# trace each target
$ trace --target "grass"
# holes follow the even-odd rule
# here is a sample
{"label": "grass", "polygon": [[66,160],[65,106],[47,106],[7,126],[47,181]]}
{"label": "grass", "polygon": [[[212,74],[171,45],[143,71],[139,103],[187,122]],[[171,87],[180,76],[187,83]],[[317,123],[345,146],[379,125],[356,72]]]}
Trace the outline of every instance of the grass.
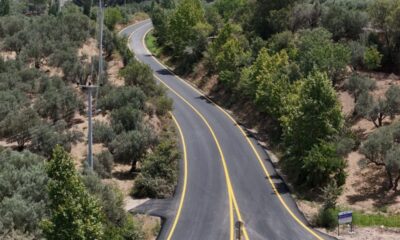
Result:
{"label": "grass", "polygon": [[400,215],[394,215],[374,214],[366,214],[358,212],[354,212],[353,215],[353,220],[355,225],[367,227],[365,226],[376,226],[395,227],[400,227]]}
{"label": "grass", "polygon": [[158,45],[156,37],[153,35],[153,31],[151,31],[146,35],[145,42],[147,47],[154,56],[159,57],[161,52],[161,47],[159,46]]}
{"label": "grass", "polygon": [[[398,213],[397,215],[389,214],[378,213],[370,214],[363,213],[359,211],[353,211],[353,224],[357,226],[367,227],[371,226],[375,226],[396,227],[400,227],[400,216]],[[337,214],[340,210],[336,210]]]}

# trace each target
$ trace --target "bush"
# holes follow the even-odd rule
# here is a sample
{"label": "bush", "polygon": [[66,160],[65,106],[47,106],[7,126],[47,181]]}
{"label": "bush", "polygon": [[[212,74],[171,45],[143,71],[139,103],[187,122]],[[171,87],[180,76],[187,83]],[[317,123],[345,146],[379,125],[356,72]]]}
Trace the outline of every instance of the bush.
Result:
{"label": "bush", "polygon": [[154,153],[145,158],[142,165],[141,172],[135,181],[135,185],[132,194],[137,197],[163,198],[172,196],[177,180],[177,174],[179,154],[175,142],[169,140],[165,140],[160,143],[155,150]]}
{"label": "bush", "polygon": [[364,61],[365,67],[369,70],[374,70],[380,67],[381,67],[381,62],[383,55],[374,47],[371,47],[367,48],[364,54]]}
{"label": "bush", "polygon": [[102,96],[103,97],[99,98],[98,107],[103,110],[111,110],[120,108],[125,106],[129,104],[131,106],[138,109],[143,109],[146,97],[142,90],[138,87],[131,86],[129,87],[120,87],[112,88],[105,93],[101,92]]}
{"label": "bush", "polygon": [[320,188],[330,184],[331,181],[336,181],[337,185],[340,186],[344,184],[346,175],[345,170],[346,164],[342,158],[337,155],[337,151],[334,144],[322,143],[317,146],[315,146],[311,149],[303,160],[302,173],[304,177],[299,179],[299,183],[308,188]]}
{"label": "bush", "polygon": [[[47,205],[48,203],[48,197],[45,189],[48,181],[45,171],[44,163],[44,159],[39,156],[26,151],[22,152],[14,152],[9,150],[0,151],[0,237],[8,232],[20,231],[29,235],[31,234],[40,239],[40,235],[39,224],[42,219],[48,215]],[[11,237],[10,239],[15,239]]]}
{"label": "bush", "polygon": [[113,163],[114,165],[113,155],[107,150],[95,155],[93,159],[93,167],[95,172],[102,178],[110,178],[112,175]]}
{"label": "bush", "polygon": [[113,7],[107,7],[104,14],[104,24],[111,30],[113,30],[115,25],[123,20],[123,17],[121,12],[119,8]]}
{"label": "bush", "polygon": [[326,209],[322,207],[317,217],[316,222],[317,226],[326,228],[331,229],[335,228],[337,225],[337,211],[335,211],[335,209],[330,208]]}
{"label": "bush", "polygon": [[136,162],[141,160],[145,154],[148,147],[151,143],[151,134],[147,131],[141,131],[133,130],[135,131],[124,132],[119,135],[111,142],[110,147],[111,151],[114,156],[114,160],[117,162],[128,163],[132,163],[132,171],[136,171]]}
{"label": "bush", "polygon": [[142,124],[142,112],[139,110],[131,106],[126,106],[118,109],[113,110],[111,113],[111,125],[112,125],[115,132],[120,133],[124,131],[138,130]]}
{"label": "bush", "polygon": [[123,78],[124,76],[125,84],[128,86],[135,86],[139,87],[143,90],[145,94],[149,96],[153,96],[155,94],[157,86],[153,76],[153,73],[149,66],[147,66],[147,65],[134,60],[134,61],[130,62],[120,73]]}
{"label": "bush", "polygon": [[171,111],[173,107],[173,103],[172,99],[171,99],[166,96],[161,96],[156,99],[156,114],[160,116],[164,116],[166,114],[170,111]]}
{"label": "bush", "polygon": [[106,145],[106,146],[114,139],[116,135],[113,129],[109,124],[97,121],[95,121],[93,125],[93,142],[96,143],[102,143]]}

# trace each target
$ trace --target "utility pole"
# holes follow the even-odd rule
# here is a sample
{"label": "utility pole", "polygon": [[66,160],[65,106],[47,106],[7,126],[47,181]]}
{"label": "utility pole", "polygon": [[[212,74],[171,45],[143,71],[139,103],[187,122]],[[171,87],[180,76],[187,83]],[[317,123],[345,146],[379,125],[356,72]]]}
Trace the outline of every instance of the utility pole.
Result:
{"label": "utility pole", "polygon": [[[103,13],[103,9],[102,2],[103,1],[99,0],[99,22],[100,26],[99,27],[100,31],[99,42],[99,69],[98,80],[98,84],[100,84],[101,80],[102,70],[103,66],[102,61],[102,52],[103,44],[102,46],[103,40],[103,20],[104,22]],[[96,96],[97,98],[97,95]]]}
{"label": "utility pole", "polygon": [[[93,126],[92,122],[93,108],[93,91],[95,91],[96,95],[95,99],[97,103],[98,91],[98,86],[92,84],[93,80],[93,63],[92,65],[92,81],[85,85],[80,85],[81,88],[87,92],[88,110],[88,153],[87,160],[89,169],[93,171]],[[99,0],[99,22],[100,26],[99,28],[100,32],[99,47],[99,65],[98,74],[97,85],[101,86],[102,72],[103,63],[102,62],[102,52],[103,30],[103,20],[104,22],[103,15],[102,2],[103,1]]]}
{"label": "utility pole", "polygon": [[87,94],[88,108],[88,154],[87,159],[88,165],[91,170],[93,170],[93,152],[92,148],[93,144],[93,136],[92,127],[93,129],[92,120],[93,109],[92,106],[92,95],[93,91],[96,91],[97,93],[97,86],[91,85],[89,82],[89,85],[81,85],[80,87],[85,90],[86,90]]}

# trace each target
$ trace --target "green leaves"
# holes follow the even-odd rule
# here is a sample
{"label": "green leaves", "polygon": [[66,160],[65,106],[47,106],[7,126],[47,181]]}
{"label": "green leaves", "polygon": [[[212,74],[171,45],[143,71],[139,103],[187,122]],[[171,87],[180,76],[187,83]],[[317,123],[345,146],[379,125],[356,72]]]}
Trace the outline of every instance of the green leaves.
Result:
{"label": "green leaves", "polygon": [[178,6],[176,10],[172,15],[169,22],[168,31],[169,29],[168,36],[169,42],[173,48],[175,56],[182,56],[186,48],[190,46],[191,41],[196,38],[196,32],[194,28],[197,24],[204,21],[204,11],[199,0],[182,0]]}
{"label": "green leaves", "polygon": [[47,172],[50,179],[48,190],[50,201],[50,206],[51,216],[48,220],[44,221],[42,226],[45,237],[50,240],[54,239],[101,239],[103,235],[102,214],[98,201],[94,198],[86,191],[82,182],[75,170],[73,161],[67,153],[58,145],[54,150],[52,158],[47,166]]}
{"label": "green leaves", "polygon": [[0,238],[7,232],[17,230],[30,233],[40,239],[40,232],[38,226],[41,220],[48,215],[46,205],[48,200],[46,192],[46,187],[48,179],[45,173],[44,163],[44,159],[39,156],[26,151],[20,152],[16,152],[8,150],[3,150],[0,154]]}
{"label": "green leaves", "polygon": [[122,21],[123,19],[123,17],[120,9],[116,7],[109,7],[105,9],[104,14],[104,24],[111,30],[113,30],[116,24]]}
{"label": "green leaves", "polygon": [[389,189],[397,190],[398,183],[400,179],[400,157],[399,151],[400,147],[398,141],[400,138],[400,124],[397,123],[390,126],[387,126],[380,128],[368,136],[367,140],[363,142],[360,151],[363,155],[364,153],[366,159],[374,164],[385,168],[387,175]]}
{"label": "green leaves", "polygon": [[133,191],[133,195],[137,197],[163,198],[172,196],[177,180],[177,173],[179,153],[175,142],[170,140],[164,140],[156,147],[155,152],[151,154],[144,159],[140,174],[136,179]]}

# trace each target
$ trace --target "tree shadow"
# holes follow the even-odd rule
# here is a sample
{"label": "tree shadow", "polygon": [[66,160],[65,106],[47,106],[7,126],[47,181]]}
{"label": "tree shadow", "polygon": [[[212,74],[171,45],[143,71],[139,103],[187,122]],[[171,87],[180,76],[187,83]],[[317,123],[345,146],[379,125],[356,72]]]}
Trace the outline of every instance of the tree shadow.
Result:
{"label": "tree shadow", "polygon": [[125,180],[132,180],[136,178],[138,174],[138,172],[133,172],[133,173],[129,171],[125,171],[121,170],[122,171],[116,171],[112,173],[112,177],[122,181]]}
{"label": "tree shadow", "polygon": [[366,168],[366,171],[360,172],[355,175],[359,178],[352,184],[357,193],[347,196],[348,202],[351,204],[356,204],[357,202],[361,202],[369,200],[373,200],[373,207],[377,208],[395,203],[398,196],[400,196],[400,192],[396,191],[388,190],[387,177],[383,169],[371,164]]}

